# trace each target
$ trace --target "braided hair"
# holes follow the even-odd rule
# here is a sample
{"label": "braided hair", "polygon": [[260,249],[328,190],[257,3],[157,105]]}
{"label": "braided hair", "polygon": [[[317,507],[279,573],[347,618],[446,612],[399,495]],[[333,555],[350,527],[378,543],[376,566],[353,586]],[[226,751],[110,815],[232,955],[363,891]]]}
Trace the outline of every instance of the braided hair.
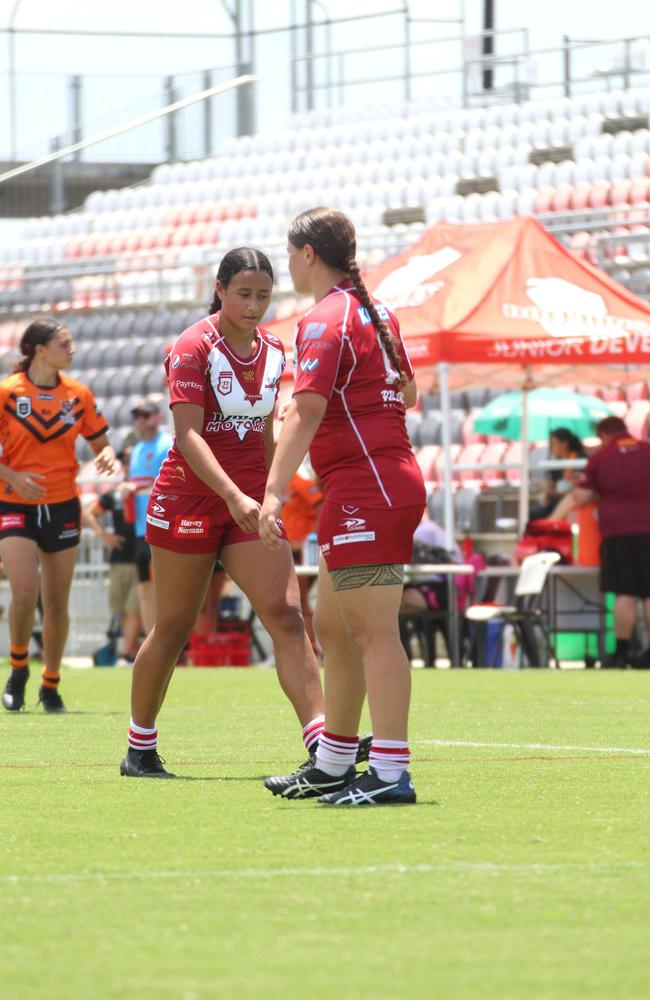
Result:
{"label": "braided hair", "polygon": [[353,224],[345,214],[337,210],[320,207],[302,213],[293,220],[288,232],[288,241],[297,248],[310,245],[319,258],[330,268],[344,272],[354,283],[359,300],[368,313],[384,349],[402,384],[406,381],[401,365],[401,359],[394,339],[386,323],[380,318],[376,306],[364,284],[356,259],[356,236]]}
{"label": "braided hair", "polygon": [[[222,259],[215,279],[226,289],[233,277],[241,271],[262,271],[268,274],[272,283],[274,279],[273,269],[269,260],[263,252],[252,248],[240,247],[229,251]],[[216,282],[214,296],[207,314],[212,315],[220,310],[222,306],[221,300],[216,291]]]}
{"label": "braided hair", "polygon": [[15,372],[27,372],[34,359],[36,347],[40,345],[45,346],[61,331],[65,328],[63,324],[53,319],[45,317],[40,317],[30,323],[24,331],[20,340],[19,347],[22,357],[17,363],[14,369]]}

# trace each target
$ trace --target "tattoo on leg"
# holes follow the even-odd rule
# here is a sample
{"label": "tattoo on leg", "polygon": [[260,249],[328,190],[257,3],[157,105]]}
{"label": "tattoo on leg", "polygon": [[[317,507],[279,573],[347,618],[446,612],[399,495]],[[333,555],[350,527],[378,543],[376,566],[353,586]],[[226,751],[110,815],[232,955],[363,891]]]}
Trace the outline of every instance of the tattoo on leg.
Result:
{"label": "tattoo on leg", "polygon": [[331,571],[332,586],[335,591],[360,588],[364,586],[402,585],[404,578],[404,567],[400,564],[389,564],[385,565],[369,565],[348,567]]}

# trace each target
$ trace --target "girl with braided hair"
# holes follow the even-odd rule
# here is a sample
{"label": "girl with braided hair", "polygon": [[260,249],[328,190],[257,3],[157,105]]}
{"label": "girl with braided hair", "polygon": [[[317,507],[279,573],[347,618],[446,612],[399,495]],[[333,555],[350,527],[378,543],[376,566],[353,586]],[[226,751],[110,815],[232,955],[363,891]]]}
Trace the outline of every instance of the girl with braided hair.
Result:
{"label": "girl with braided hair", "polygon": [[[351,221],[341,212],[319,207],[297,216],[288,232],[289,268],[296,291],[314,296],[315,304],[298,324],[294,354],[296,384],[272,462],[259,521],[260,538],[272,548],[279,546],[282,532],[279,514],[286,486],[309,448],[311,461],[324,492],[318,536],[321,555],[314,627],[324,652],[325,679],[325,732],[321,735],[314,764],[291,775],[265,779],[266,788],[286,798],[314,798],[331,805],[415,803],[415,792],[407,769],[410,757],[407,732],[410,691],[410,667],[399,638],[398,615],[403,586],[403,564],[410,561],[414,534],[425,505],[425,487],[405,429],[405,408],[416,403],[415,381],[395,316],[369,295],[357,267],[355,231]],[[369,771],[358,777],[354,768],[361,711],[367,689],[373,732]]]}

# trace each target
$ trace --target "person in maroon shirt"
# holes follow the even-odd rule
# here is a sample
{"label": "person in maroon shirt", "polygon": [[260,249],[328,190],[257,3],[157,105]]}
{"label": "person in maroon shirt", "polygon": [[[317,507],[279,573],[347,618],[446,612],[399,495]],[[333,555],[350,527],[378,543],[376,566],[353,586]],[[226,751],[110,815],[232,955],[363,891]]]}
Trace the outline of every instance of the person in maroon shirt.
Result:
{"label": "person in maroon shirt", "polygon": [[[280,512],[285,489],[307,451],[324,493],[318,532],[320,554],[315,630],[323,648],[326,683],[325,731],[320,738],[314,765],[290,775],[267,778],[264,785],[274,794],[289,798],[315,798],[331,806],[413,803],[416,798],[408,770],[410,755],[407,732],[410,694],[410,667],[399,637],[398,616],[403,587],[403,564],[411,559],[414,530],[421,520],[425,499],[424,483],[405,430],[405,407],[414,405],[417,395],[412,369],[402,342],[396,318],[367,292],[356,262],[356,238],[352,222],[339,211],[321,208],[302,213],[292,223],[288,232],[289,268],[296,291],[314,296],[316,304],[298,324],[294,354],[296,382],[277,445],[260,514],[259,536],[272,548],[281,544]],[[373,731],[369,770],[358,778],[354,767],[361,710],[367,690]]]}
{"label": "person in maroon shirt", "polygon": [[[630,665],[630,643],[636,622],[637,598],[643,601],[646,626],[650,634],[650,442],[638,440],[631,436],[622,418],[612,416],[601,420],[596,429],[602,445],[590,458],[573,493],[574,501],[580,505],[597,499],[601,542],[601,591],[615,593],[614,618],[616,648],[611,667],[625,667]],[[640,662],[650,662],[646,653]]]}

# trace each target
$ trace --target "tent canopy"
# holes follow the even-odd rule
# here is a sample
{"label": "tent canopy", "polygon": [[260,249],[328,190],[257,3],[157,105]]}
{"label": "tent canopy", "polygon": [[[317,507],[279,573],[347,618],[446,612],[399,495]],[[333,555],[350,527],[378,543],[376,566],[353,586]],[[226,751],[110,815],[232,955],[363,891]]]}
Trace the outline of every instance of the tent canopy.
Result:
{"label": "tent canopy", "polygon": [[[522,366],[532,373],[536,384],[557,384],[575,381],[611,384],[650,376],[650,305],[589,263],[572,255],[532,217],[519,217],[510,221],[472,225],[439,223],[422,233],[416,244],[363,275],[369,290],[397,314],[413,365],[419,368],[432,367],[440,361],[450,362],[454,385],[483,384],[520,387]],[[269,326],[288,343],[292,338],[295,318]]]}

